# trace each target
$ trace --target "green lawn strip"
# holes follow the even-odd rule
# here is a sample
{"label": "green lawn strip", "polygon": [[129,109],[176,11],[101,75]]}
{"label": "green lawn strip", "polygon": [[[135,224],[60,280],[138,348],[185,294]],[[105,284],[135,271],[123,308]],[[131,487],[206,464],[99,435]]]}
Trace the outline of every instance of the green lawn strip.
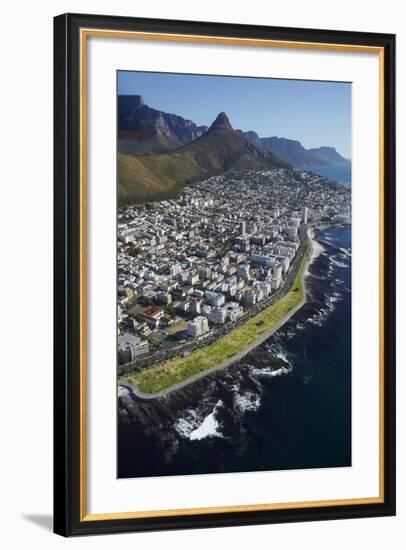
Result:
{"label": "green lawn strip", "polygon": [[301,279],[309,253],[309,249],[303,259],[293,284],[289,292],[274,304],[263,310],[239,327],[233,330],[215,342],[205,347],[195,350],[186,357],[179,357],[150,367],[139,372],[128,373],[124,379],[137,385],[140,391],[147,394],[152,394],[166,389],[204,371],[212,368],[224,362],[248,348],[260,335],[271,329],[281,321],[303,298],[303,287]]}

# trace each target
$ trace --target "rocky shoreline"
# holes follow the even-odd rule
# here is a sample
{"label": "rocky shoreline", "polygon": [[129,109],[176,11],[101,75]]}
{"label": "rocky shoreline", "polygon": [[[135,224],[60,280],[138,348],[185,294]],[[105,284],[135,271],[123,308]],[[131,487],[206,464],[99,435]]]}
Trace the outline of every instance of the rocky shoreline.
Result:
{"label": "rocky shoreline", "polygon": [[242,427],[238,419],[240,414],[238,402],[224,402],[224,395],[229,392],[223,390],[235,385],[242,387],[247,395],[256,395],[260,390],[257,380],[251,375],[249,365],[257,371],[263,369],[265,376],[270,371],[289,373],[292,367],[286,360],[273,354],[265,343],[249,352],[244,358],[219,372],[210,373],[203,378],[178,390],[157,398],[149,400],[140,399],[130,388],[123,385],[119,386],[118,405],[118,421],[124,426],[129,425],[136,426],[143,438],[147,438],[154,447],[159,449],[166,461],[170,461],[171,457],[176,453],[179,443],[179,435],[174,428],[174,421],[182,411],[186,412],[201,401],[210,386],[210,399],[202,407],[202,416],[210,413],[216,406],[216,420],[223,437],[235,439],[243,436]]}
{"label": "rocky shoreline", "polygon": [[[339,269],[331,256],[344,250],[322,240],[323,252],[320,247],[314,246],[311,261],[315,263],[306,275],[307,303],[277,334],[254,348],[241,360],[167,395],[148,401],[140,399],[129,389],[121,387],[118,402],[118,446],[119,452],[118,477],[193,474],[247,470],[262,468],[262,455],[253,458],[252,449],[257,448],[267,454],[267,463],[280,467],[280,438],[288,445],[291,436],[301,445],[302,434],[297,425],[307,424],[312,416],[312,395],[320,390],[312,374],[314,368],[320,369],[319,375],[325,380],[324,366],[314,349],[314,342],[321,338],[320,346],[333,345],[331,327],[327,319],[343,302],[330,299],[337,294],[337,282],[329,270]],[[288,463],[295,467],[305,467],[307,463],[293,460]],[[340,293],[348,293],[348,283],[340,285]],[[311,342],[306,340],[305,325],[313,336]],[[316,237],[321,240],[324,236],[315,231]],[[267,436],[269,429],[273,434],[271,438]],[[300,408],[306,403],[306,412]]]}
{"label": "rocky shoreline", "polygon": [[[221,396],[228,392],[221,391],[224,386],[241,385],[248,394],[257,394],[259,390],[257,381],[250,373],[251,368],[255,369],[257,374],[261,370],[268,375],[272,372],[289,373],[292,366],[284,359],[274,354],[267,342],[270,334],[237,361],[233,361],[230,365],[207,373],[195,380],[190,381],[174,391],[166,392],[162,395],[147,399],[139,395],[136,389],[126,382],[119,382],[118,405],[118,420],[123,426],[135,424],[144,437],[151,440],[151,444],[160,450],[167,461],[176,453],[179,443],[179,436],[174,429],[174,419],[178,416],[180,411],[185,411],[196,406],[201,400],[206,390],[210,386],[212,399],[207,405],[207,414],[213,409]],[[239,416],[238,403],[226,403],[216,407],[216,420],[223,435],[238,439],[241,426],[238,420]],[[309,234],[312,244],[311,255],[306,268],[303,273],[303,279],[307,276],[309,266],[324,249],[314,238],[314,234],[312,230]],[[292,317],[293,313],[282,322],[281,327]],[[304,295],[303,304],[307,300]]]}
{"label": "rocky shoreline", "polygon": [[205,378],[211,374],[224,369],[239,362],[251,351],[264,342],[285,324],[306,302],[306,286],[304,281],[308,273],[309,267],[314,260],[323,251],[323,247],[314,239],[314,231],[313,227],[308,227],[307,234],[310,240],[310,256],[306,261],[306,265],[301,277],[303,289],[303,299],[290,311],[284,316],[278,324],[268,331],[257,338],[257,340],[245,350],[234,357],[226,361],[177,384],[161,391],[151,394],[144,393],[135,385],[125,380],[119,379],[119,387],[125,387],[139,398],[145,400],[152,400],[178,391],[188,385],[193,384],[200,379]]}

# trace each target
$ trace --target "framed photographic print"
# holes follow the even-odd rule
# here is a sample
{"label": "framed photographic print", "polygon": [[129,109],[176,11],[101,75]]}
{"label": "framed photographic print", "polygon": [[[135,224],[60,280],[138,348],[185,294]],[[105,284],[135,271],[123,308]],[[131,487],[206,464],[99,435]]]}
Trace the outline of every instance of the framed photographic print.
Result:
{"label": "framed photographic print", "polygon": [[67,14],[55,17],[55,347],[55,532],[64,536],[118,532],[222,526],[393,515],[395,511],[395,41],[394,35]]}

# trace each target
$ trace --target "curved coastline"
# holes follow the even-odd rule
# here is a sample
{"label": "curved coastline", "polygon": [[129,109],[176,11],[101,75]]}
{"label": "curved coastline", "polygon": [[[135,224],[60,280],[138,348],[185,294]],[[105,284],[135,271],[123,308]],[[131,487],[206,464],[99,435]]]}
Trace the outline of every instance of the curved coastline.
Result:
{"label": "curved coastline", "polygon": [[241,352],[234,355],[221,363],[196,374],[155,393],[145,393],[141,391],[137,385],[123,379],[118,379],[118,385],[129,390],[142,400],[151,400],[168,395],[173,392],[183,388],[215,372],[225,368],[240,360],[252,350],[261,344],[271,336],[278,330],[303,307],[307,300],[306,291],[305,279],[308,274],[308,269],[313,260],[323,251],[323,246],[315,240],[313,227],[309,227],[307,233],[310,243],[309,252],[304,259],[305,263],[301,273],[300,279],[303,291],[303,296],[299,303],[286,313],[280,321],[271,328],[260,335],[248,346]]}

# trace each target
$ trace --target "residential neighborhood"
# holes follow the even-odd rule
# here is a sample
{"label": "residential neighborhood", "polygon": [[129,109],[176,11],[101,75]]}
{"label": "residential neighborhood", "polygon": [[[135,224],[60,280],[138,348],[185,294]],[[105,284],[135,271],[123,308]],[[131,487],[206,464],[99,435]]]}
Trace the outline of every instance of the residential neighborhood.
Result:
{"label": "residential neighborhood", "polygon": [[134,362],[141,367],[181,354],[188,354],[192,349],[215,340],[277,299],[299,250],[308,225],[317,223],[342,224],[351,222],[351,192],[349,188],[312,172],[280,168],[266,171],[249,171],[223,174],[186,186],[178,200],[171,199],[120,208],[118,212],[118,363],[122,365]]}

